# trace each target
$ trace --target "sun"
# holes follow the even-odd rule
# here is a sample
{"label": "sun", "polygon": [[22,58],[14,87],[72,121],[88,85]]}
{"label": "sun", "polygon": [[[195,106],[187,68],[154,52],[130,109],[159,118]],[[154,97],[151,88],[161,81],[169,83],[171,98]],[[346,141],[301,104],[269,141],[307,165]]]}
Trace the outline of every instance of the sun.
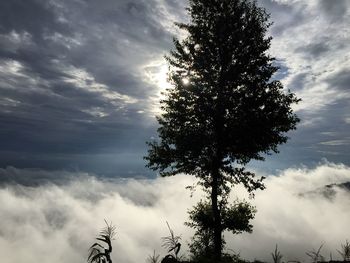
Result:
{"label": "sun", "polygon": [[[163,91],[166,89],[170,88],[172,85],[169,83],[168,78],[168,72],[169,70],[167,65],[166,64],[160,66],[158,71],[154,74],[154,79],[161,91]],[[182,77],[182,82],[185,86],[189,85],[190,82],[189,78],[185,77],[183,79]]]}
{"label": "sun", "polygon": [[168,81],[168,66],[165,64],[164,64],[160,66],[159,65],[157,73],[156,71],[154,75],[154,80],[161,91],[163,91],[171,87],[171,85]]}
{"label": "sun", "polygon": [[155,88],[155,91],[150,99],[151,99],[151,112],[157,114],[161,114],[160,105],[160,101],[166,98],[165,91],[172,88],[171,84],[168,80],[168,75],[169,69],[167,64],[163,61],[153,61],[144,67],[145,81],[149,83],[153,87]]}
{"label": "sun", "polygon": [[182,82],[185,86],[189,84],[190,82],[191,81],[187,78],[183,78],[182,81]]}

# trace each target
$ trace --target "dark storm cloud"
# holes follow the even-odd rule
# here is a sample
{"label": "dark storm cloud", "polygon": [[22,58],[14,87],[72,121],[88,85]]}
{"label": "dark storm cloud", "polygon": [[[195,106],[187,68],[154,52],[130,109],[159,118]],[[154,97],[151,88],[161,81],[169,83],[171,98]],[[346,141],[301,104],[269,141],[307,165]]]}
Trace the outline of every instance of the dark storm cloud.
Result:
{"label": "dark storm cloud", "polygon": [[33,36],[37,38],[41,38],[45,32],[54,29],[56,32],[67,33],[69,32],[69,27],[59,22],[59,18],[55,12],[52,5],[52,1],[28,0],[30,1],[17,0],[13,1],[1,1],[0,6],[1,23],[0,27],[1,33],[8,33],[14,30],[18,32],[24,32],[22,31],[30,32]]}
{"label": "dark storm cloud", "polygon": [[305,18],[300,11],[292,6],[287,4],[287,2],[281,2],[270,0],[262,0],[258,1],[261,6],[265,8],[271,16],[271,20],[275,22],[271,28],[272,35],[277,36],[287,32],[288,35],[288,29],[291,27],[295,27],[301,24],[305,21]]}
{"label": "dark storm cloud", "polygon": [[306,54],[312,57],[313,58],[317,58],[322,55],[323,55],[327,52],[330,51],[330,47],[324,42],[320,42],[322,43],[315,43],[302,47],[298,48],[296,51],[304,52]]}
{"label": "dark storm cloud", "polygon": [[347,0],[341,0],[333,1],[325,0],[321,0],[320,3],[321,8],[331,19],[336,20],[342,19],[346,14],[347,13],[348,5],[349,4]]}
{"label": "dark storm cloud", "polygon": [[291,86],[289,87],[293,87],[293,91],[294,90],[302,89],[305,85],[305,82],[308,76],[308,74],[306,73],[302,73],[294,75],[289,85]]}
{"label": "dark storm cloud", "polygon": [[327,81],[329,84],[331,86],[342,91],[350,91],[350,71],[349,69],[345,69],[339,72],[338,72],[329,78]]}
{"label": "dark storm cloud", "polygon": [[[12,165],[23,167],[68,168],[79,167],[104,172],[132,172],[130,154],[135,161],[137,169],[143,170],[142,156],[145,152],[145,143],[152,135],[154,120],[149,113],[146,117],[143,112],[153,107],[151,98],[157,91],[157,87],[146,81],[143,68],[149,61],[161,58],[170,45],[173,35],[169,32],[171,25],[165,16],[167,4],[155,1],[65,1],[1,1],[0,6],[1,25],[0,30],[0,67],[1,85],[0,135],[2,140],[1,155],[1,166]],[[174,11],[178,2],[170,4]]]}

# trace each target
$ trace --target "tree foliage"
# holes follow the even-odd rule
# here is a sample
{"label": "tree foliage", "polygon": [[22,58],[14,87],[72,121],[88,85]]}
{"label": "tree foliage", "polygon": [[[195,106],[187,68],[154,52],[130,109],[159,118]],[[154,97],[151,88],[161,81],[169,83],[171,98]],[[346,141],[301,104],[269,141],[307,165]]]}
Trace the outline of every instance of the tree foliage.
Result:
{"label": "tree foliage", "polygon": [[[189,217],[190,221],[185,223],[186,225],[196,229],[195,234],[190,245],[190,251],[194,261],[201,261],[201,258],[211,258],[214,254],[214,243],[213,234],[214,224],[212,207],[210,202],[201,200],[189,213]],[[226,230],[230,231],[234,234],[238,234],[244,232],[252,232],[253,227],[250,222],[254,217],[256,212],[255,207],[251,206],[247,201],[240,201],[237,199],[234,203],[226,206],[221,209],[222,223],[222,228]],[[229,258],[232,258],[232,255],[225,255]],[[224,239],[221,245],[225,244]]]}
{"label": "tree foliage", "polygon": [[[232,204],[222,207],[221,212],[222,225],[223,229],[230,231],[234,234],[238,234],[244,232],[252,232],[253,225],[249,222],[254,218],[256,211],[255,207],[251,206],[248,202],[237,200]],[[199,232],[205,232],[214,229],[215,224],[211,204],[210,202],[201,200],[189,213],[190,222],[186,222],[185,224],[191,227],[198,229]]]}
{"label": "tree foliage", "polygon": [[170,66],[169,79],[173,87],[166,90],[165,97],[161,102],[162,114],[157,117],[159,124],[158,132],[159,138],[148,143],[149,149],[146,159],[150,168],[159,171],[160,175],[167,176],[183,173],[195,176],[200,179],[200,185],[208,191],[211,201],[215,252],[218,258],[221,256],[222,244],[221,234],[225,228],[224,213],[228,195],[232,185],[242,183],[249,192],[264,188],[261,178],[256,178],[255,174],[246,170],[245,166],[251,159],[264,160],[264,156],[278,151],[277,147],[288,140],[286,133],[295,128],[299,118],[292,111],[291,105],[299,101],[294,94],[284,90],[281,82],[272,78],[278,68],[273,58],[268,52],[272,39],[266,35],[270,25],[269,16],[263,8],[257,6],[256,2],[247,0],[190,0],[188,10],[191,20],[188,24],[180,23],[176,25],[187,32],[187,37],[183,40],[174,39],[174,48],[166,58]]}

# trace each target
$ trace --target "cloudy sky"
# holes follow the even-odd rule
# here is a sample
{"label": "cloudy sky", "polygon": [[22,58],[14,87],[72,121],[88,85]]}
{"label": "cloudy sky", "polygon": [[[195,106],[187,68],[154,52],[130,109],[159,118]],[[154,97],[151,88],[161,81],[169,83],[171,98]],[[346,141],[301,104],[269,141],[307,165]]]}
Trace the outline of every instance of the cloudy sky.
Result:
{"label": "cloudy sky", "polygon": [[[188,21],[184,8],[188,3],[184,0],[105,0],[101,1],[77,0],[54,0],[48,1],[32,0],[0,1],[0,119],[2,124],[0,128],[0,167],[7,167],[57,169],[92,172],[104,175],[135,176],[153,176],[151,172],[146,169],[142,158],[146,153],[145,141],[156,135],[157,124],[154,117],[158,110],[159,92],[166,87],[166,65],[163,57],[172,47],[172,37],[182,35],[173,25],[173,21]],[[261,4],[272,14],[273,25],[269,33],[274,37],[271,52],[277,59],[281,69],[276,76],[303,100],[295,109],[302,120],[297,131],[289,134],[291,139],[287,145],[281,147],[281,154],[267,158],[267,162],[253,165],[270,170],[282,169],[301,164],[313,166],[324,158],[331,161],[349,164],[349,134],[350,118],[349,101],[350,65],[349,28],[349,0],[316,0],[310,1],[260,0]]]}
{"label": "cloudy sky", "polygon": [[[38,257],[44,262],[85,262],[86,250],[106,218],[115,221],[119,232],[116,242],[115,262],[142,262],[155,248],[161,254],[160,237],[167,234],[165,220],[169,221],[186,241],[193,233],[183,225],[189,205],[200,197],[190,198],[184,187],[193,183],[193,179],[182,175],[177,178],[160,179],[144,167],[143,157],[147,150],[145,142],[156,136],[157,124],[154,117],[159,111],[159,93],[169,85],[166,81],[167,66],[163,57],[172,47],[172,37],[184,35],[173,26],[174,21],[188,21],[185,0],[13,0],[0,2],[0,253],[6,257],[8,263],[37,262]],[[268,157],[265,162],[252,162],[251,167],[259,174],[268,175],[267,189],[256,196],[255,203],[258,209],[254,234],[229,238],[228,245],[249,259],[271,260],[270,253],[278,242],[286,258],[305,260],[305,252],[325,242],[324,255],[337,254],[336,250],[350,235],[346,218],[349,218],[349,192],[336,187],[332,198],[325,197],[319,190],[325,185],[350,181],[350,41],[350,0],[258,0],[270,12],[273,24],[269,33],[273,38],[271,52],[276,58],[281,70],[276,75],[283,83],[285,88],[295,92],[302,102],[294,108],[301,120],[297,130],[289,133],[290,142],[280,147],[281,153]],[[234,192],[245,196],[241,188]],[[149,219],[140,222],[139,218]]]}

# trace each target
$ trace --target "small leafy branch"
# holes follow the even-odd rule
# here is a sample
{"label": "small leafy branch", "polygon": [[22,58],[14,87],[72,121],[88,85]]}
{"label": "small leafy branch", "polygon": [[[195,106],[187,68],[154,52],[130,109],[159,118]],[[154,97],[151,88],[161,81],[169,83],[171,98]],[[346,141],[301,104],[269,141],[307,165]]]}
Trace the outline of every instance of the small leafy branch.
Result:
{"label": "small leafy branch", "polygon": [[311,251],[306,252],[306,255],[310,257],[312,263],[317,263],[319,261],[325,261],[325,259],[320,253],[322,248],[324,244],[321,244],[317,251],[314,250],[314,249]]}
{"label": "small leafy branch", "polygon": [[281,261],[283,257],[283,256],[278,249],[278,247],[276,243],[275,251],[272,253],[271,253],[273,260],[274,263],[281,263]]}
{"label": "small leafy branch", "polygon": [[162,247],[168,250],[168,254],[169,253],[172,251],[173,251],[173,256],[177,261],[178,257],[179,256],[177,256],[181,246],[181,244],[179,241],[181,240],[181,236],[176,236],[173,231],[170,227],[168,222],[165,223],[167,224],[170,234],[171,235],[164,237],[162,237]]}
{"label": "small leafy branch", "polygon": [[95,239],[108,245],[106,249],[104,246],[97,242],[92,245],[89,250],[90,252],[89,256],[87,261],[90,263],[112,263],[111,257],[110,257],[112,250],[112,246],[111,241],[115,239],[114,238],[116,234],[116,227],[111,223],[109,224],[105,219],[106,227],[101,230],[99,236]]}
{"label": "small leafy branch", "polygon": [[348,240],[346,240],[345,244],[341,244],[341,250],[337,250],[338,252],[342,257],[344,261],[350,261],[350,244]]}

